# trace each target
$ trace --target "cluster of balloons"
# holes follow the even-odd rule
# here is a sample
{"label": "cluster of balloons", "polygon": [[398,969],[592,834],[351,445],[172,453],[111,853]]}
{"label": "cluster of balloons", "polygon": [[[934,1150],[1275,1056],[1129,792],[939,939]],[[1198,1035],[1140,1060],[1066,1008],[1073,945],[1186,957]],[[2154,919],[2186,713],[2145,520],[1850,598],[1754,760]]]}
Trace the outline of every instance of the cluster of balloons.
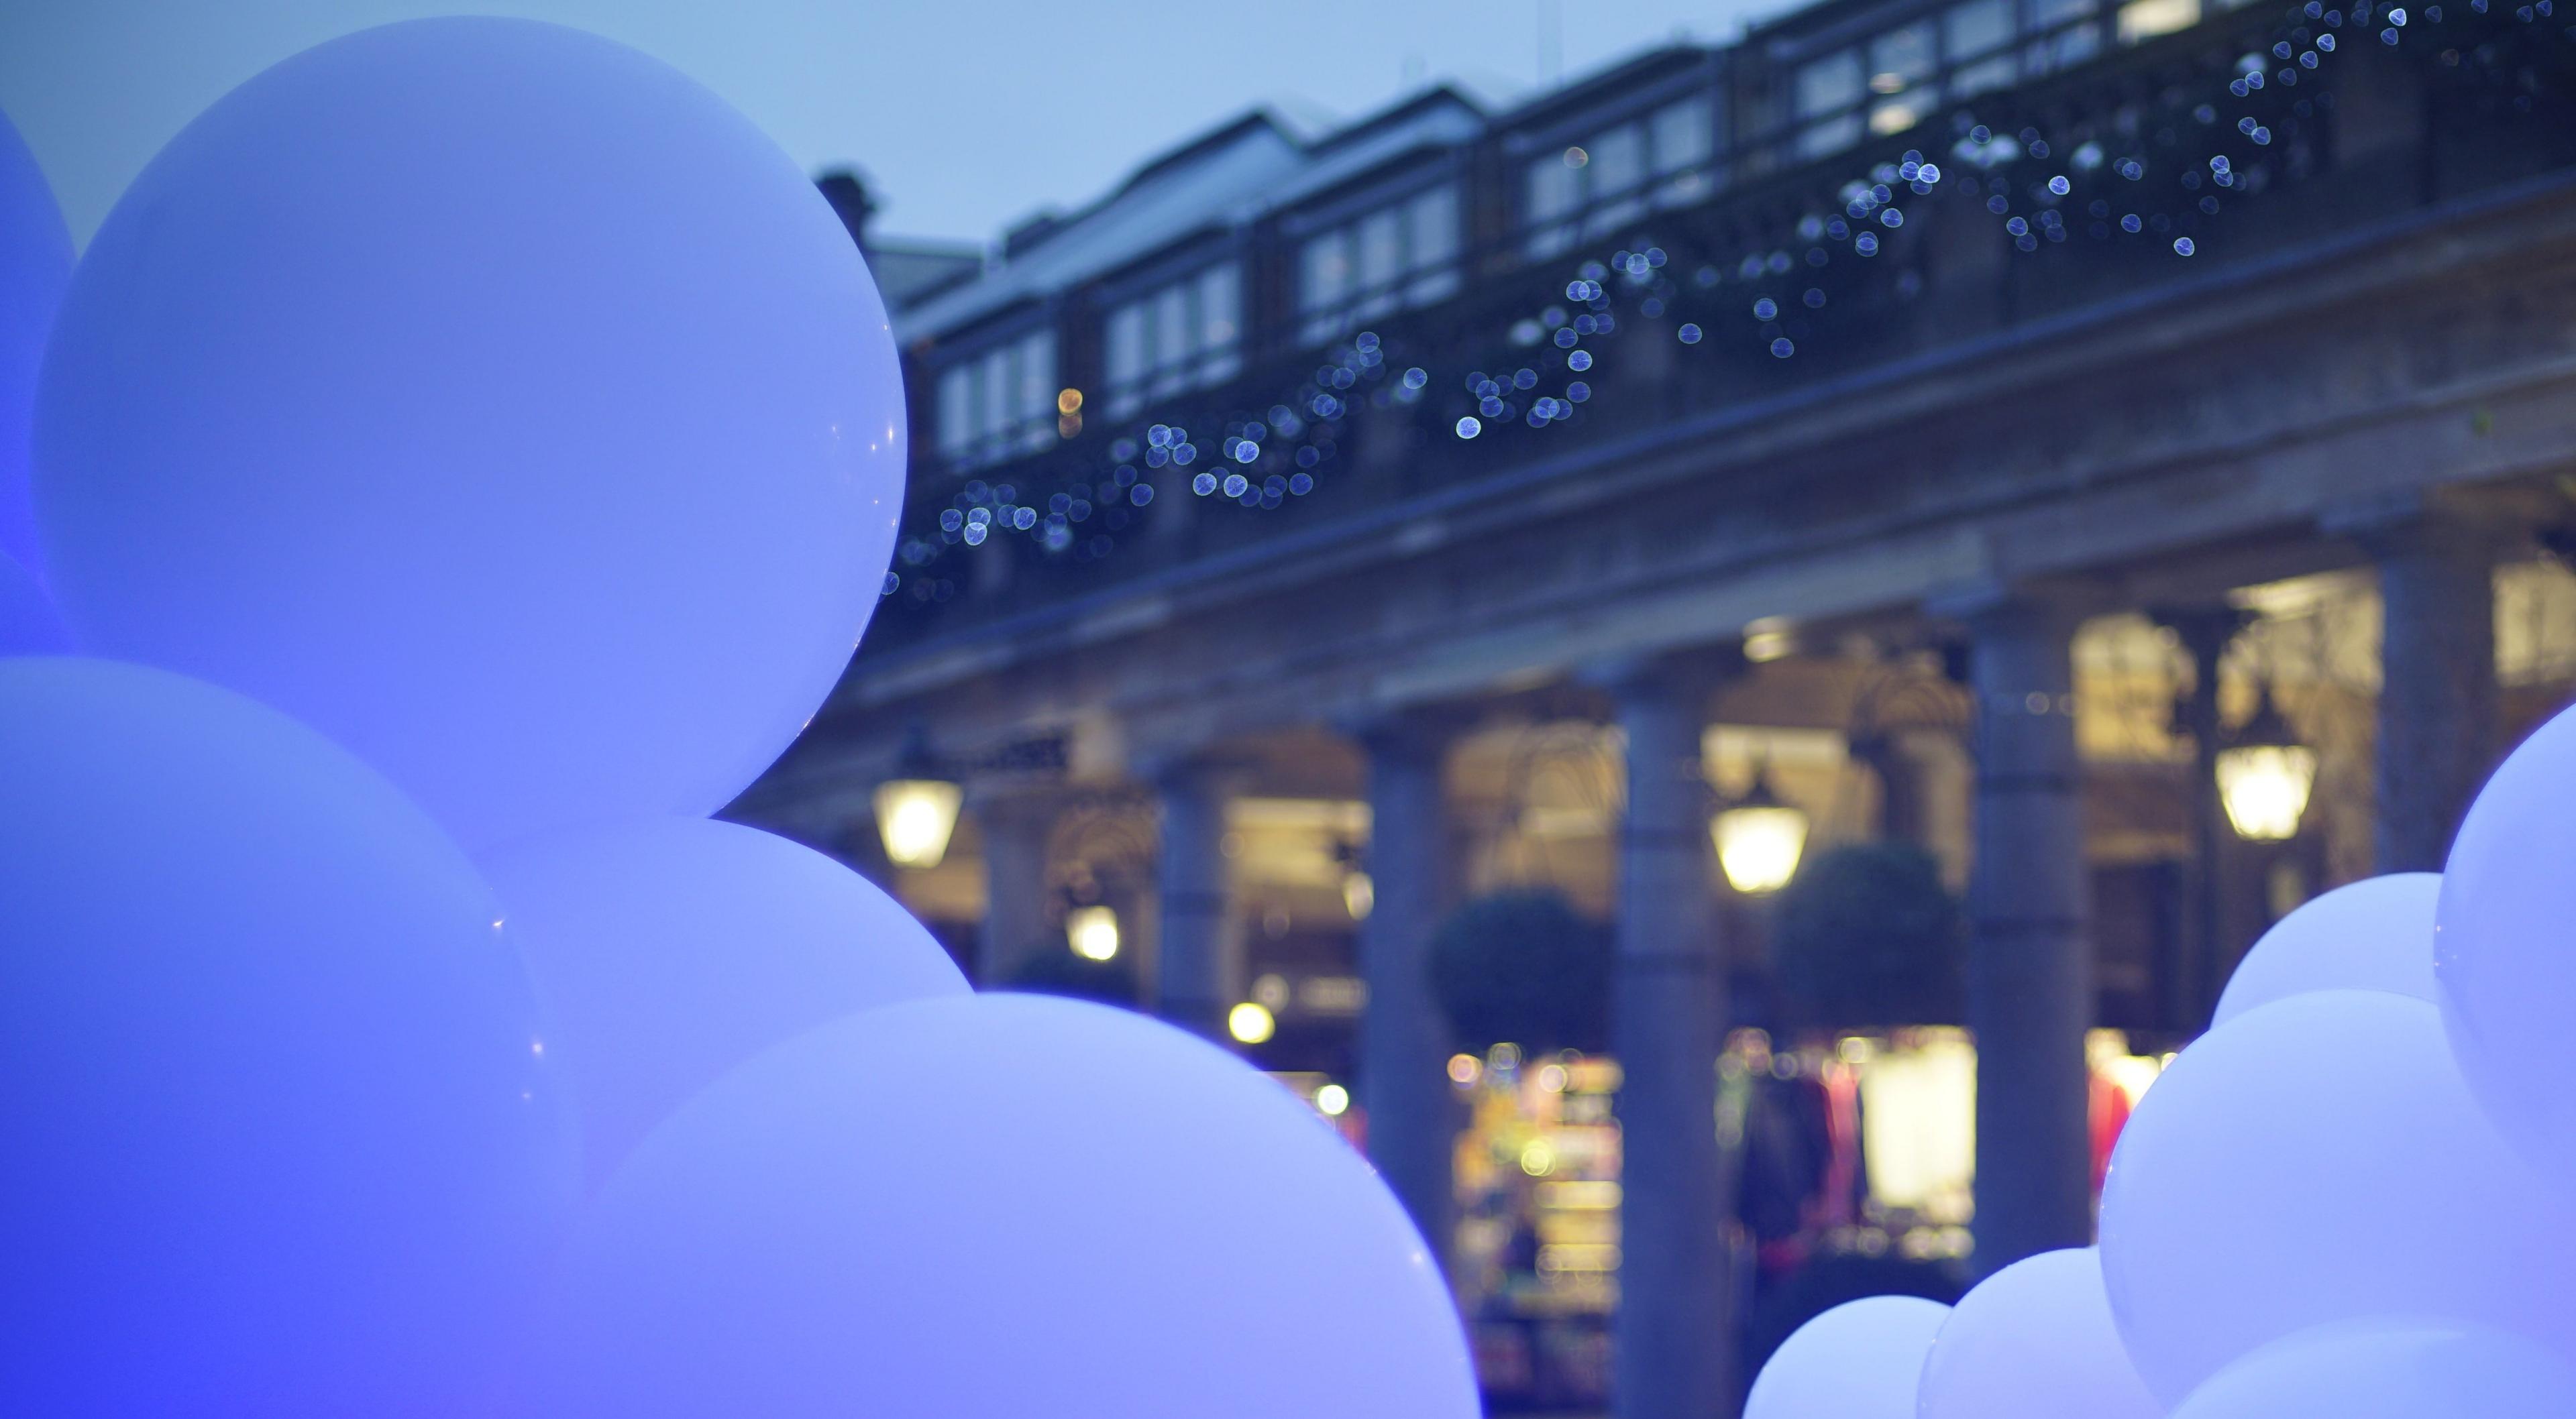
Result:
{"label": "cluster of balloons", "polygon": [[2135,1110],[2117,1144],[2101,1201],[2098,1247],[2044,1253],[1994,1272],[1952,1309],[1916,1299],[1876,1298],[1837,1308],[1794,1334],[1757,1377],[1746,1419],[2026,1419],[2079,1414],[2108,1419],[2533,1419],[2576,1414],[2576,1108],[2549,1051],[2575,995],[2576,709],[2548,722],[2505,762],[2472,806],[2442,874],[2404,873],[2357,882],[2301,906],[2260,939],[2229,981],[2210,1031],[2180,1053]]}
{"label": "cluster of balloons", "polygon": [[739,114],[659,62],[571,30],[501,19],[435,19],[369,30],[290,58],[221,99],[152,161],[79,259],[16,132],[0,122],[0,1079],[0,1409],[51,1416],[961,1416],[1199,1414],[1463,1419],[1477,1410],[1462,1334],[1428,1250],[1374,1174],[1297,1100],[1218,1048],[1129,1013],[1053,999],[976,996],[932,937],[868,882],[807,847],[706,817],[755,778],[823,703],[875,607],[902,496],[905,403],[885,310],[850,239],[802,173]]}

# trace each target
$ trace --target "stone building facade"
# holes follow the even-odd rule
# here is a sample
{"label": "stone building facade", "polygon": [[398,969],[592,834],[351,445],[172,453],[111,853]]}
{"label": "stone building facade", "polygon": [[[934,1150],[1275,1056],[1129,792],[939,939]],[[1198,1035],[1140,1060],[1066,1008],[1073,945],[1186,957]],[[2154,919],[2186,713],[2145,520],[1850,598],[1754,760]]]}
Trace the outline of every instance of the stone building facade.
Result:
{"label": "stone building facade", "polygon": [[[1086,210],[1032,221],[898,310],[915,407],[912,504],[886,598],[845,682],[793,752],[730,811],[854,860],[953,936],[988,983],[1065,947],[1069,913],[1106,906],[1155,1010],[1218,1039],[1233,1007],[1263,997],[1278,1033],[1247,1053],[1348,1083],[1378,1167],[1436,1239],[1450,1214],[1455,1042],[1430,993],[1424,953],[1449,909],[1494,886],[1544,881],[1614,926],[1626,1236],[1613,1386],[1626,1416],[1720,1413],[1742,1245],[1725,1215],[1714,1059],[1762,967],[1762,905],[1730,890],[1710,848],[1711,807],[1762,782],[1808,814],[1809,847],[1887,836],[1923,843],[1966,897],[1976,1077],[1976,1265],[2091,1238],[2086,1032],[2109,1023],[2174,1046],[2200,1027],[2234,954],[2305,895],[2373,871],[2436,869],[2470,794],[2511,738],[2563,701],[2576,668],[2576,586],[2556,560],[2576,531],[2576,38],[2506,13],[2415,16],[2157,0],[1835,1],[1713,47],[1677,45],[1512,105],[1440,86],[1330,133],[1257,111],[1158,158]],[[2245,842],[2216,790],[2215,761],[2267,704],[2314,759],[2313,791],[2289,838]],[[936,867],[889,864],[875,817],[879,786],[930,772],[963,786],[963,821]]]}

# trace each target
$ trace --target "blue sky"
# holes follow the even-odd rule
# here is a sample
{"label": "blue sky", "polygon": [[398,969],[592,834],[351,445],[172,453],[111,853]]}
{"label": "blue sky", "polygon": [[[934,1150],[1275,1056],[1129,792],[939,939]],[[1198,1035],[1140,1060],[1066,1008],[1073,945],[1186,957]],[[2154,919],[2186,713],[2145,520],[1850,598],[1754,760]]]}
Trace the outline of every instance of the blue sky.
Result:
{"label": "blue sky", "polygon": [[18,125],[54,184],[76,238],[85,241],[131,176],[195,112],[264,65],[331,36],[393,19],[448,12],[511,13],[581,26],[640,47],[689,72],[743,108],[809,169],[856,161],[876,179],[890,233],[986,238],[1038,206],[1078,204],[1150,154],[1265,97],[1290,96],[1350,118],[1403,93],[1410,73],[1530,88],[1548,67],[1569,76],[1686,31],[1703,39],[1732,37],[1746,17],[1790,8],[1780,0],[1138,0],[1066,4],[1053,0],[915,0],[901,4],[816,0],[542,0],[454,5],[415,0],[0,0],[0,106]]}

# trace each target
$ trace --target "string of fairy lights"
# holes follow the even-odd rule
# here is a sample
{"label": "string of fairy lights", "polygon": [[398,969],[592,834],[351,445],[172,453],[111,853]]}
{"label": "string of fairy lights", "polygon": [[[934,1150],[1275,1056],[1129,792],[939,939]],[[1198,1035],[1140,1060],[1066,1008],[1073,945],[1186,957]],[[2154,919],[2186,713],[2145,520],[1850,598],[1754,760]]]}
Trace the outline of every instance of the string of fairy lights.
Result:
{"label": "string of fairy lights", "polygon": [[[1753,359],[1794,360],[1828,311],[1856,292],[1905,225],[1939,209],[1979,211],[2024,256],[2072,242],[2195,257],[2228,206],[2305,174],[2321,120],[2336,104],[2324,81],[2336,62],[2364,45],[2418,52],[2483,84],[2498,111],[2530,113],[2541,84],[2522,47],[2549,36],[2576,42],[2576,26],[2559,23],[2552,0],[2411,6],[2310,1],[2287,10],[2268,48],[2243,53],[2220,86],[2168,92],[2107,134],[2079,133],[2064,150],[2036,125],[2006,131],[1957,113],[1946,149],[1912,149],[1839,187],[1839,209],[1802,215],[1779,245],[1723,259],[1640,241],[1577,264],[1539,310],[1514,320],[1474,368],[1444,379],[1408,359],[1394,339],[1365,331],[1321,353],[1318,364],[1266,408],[1143,422],[1076,456],[1021,470],[1015,480],[974,479],[902,536],[883,591],[897,605],[928,610],[955,596],[964,558],[1017,537],[1079,565],[1111,556],[1147,523],[1157,499],[1184,496],[1260,514],[1303,500],[1330,476],[1357,410],[1437,403],[1439,426],[1460,442],[1533,438],[1582,419],[1613,346],[1650,331],[1703,351],[1748,338]],[[1900,264],[1885,294],[1911,300],[1922,278]]]}

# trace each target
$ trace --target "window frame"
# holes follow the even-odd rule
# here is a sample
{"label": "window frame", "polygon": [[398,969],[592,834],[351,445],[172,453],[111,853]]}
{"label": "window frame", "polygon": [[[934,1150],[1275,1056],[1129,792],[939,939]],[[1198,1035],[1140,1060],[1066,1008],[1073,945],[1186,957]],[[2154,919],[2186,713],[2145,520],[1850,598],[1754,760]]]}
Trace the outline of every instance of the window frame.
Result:
{"label": "window frame", "polygon": [[943,465],[958,470],[984,467],[1043,450],[1057,441],[1056,385],[1061,366],[1058,334],[1051,322],[1002,329],[937,365],[934,375],[934,448]]}
{"label": "window frame", "polygon": [[[1230,251],[1162,280],[1128,287],[1109,302],[1103,318],[1104,344],[1103,378],[1093,401],[1111,420],[1133,415],[1154,401],[1218,384],[1240,372],[1243,364],[1247,316],[1243,253]],[[1138,332],[1133,338],[1140,365],[1129,369],[1121,355],[1122,328]]]}
{"label": "window frame", "polygon": [[[1725,189],[1727,175],[1726,88],[1701,80],[1564,127],[1519,162],[1517,188],[1518,244],[1524,256],[1537,261],[1561,254],[1582,242],[1608,236],[1650,212],[1694,205]],[[1596,171],[1595,150],[1634,142],[1639,169],[1630,181],[1607,187]]]}
{"label": "window frame", "polygon": [[[1455,294],[1463,285],[1462,260],[1465,246],[1463,178],[1445,168],[1432,180],[1378,193],[1368,202],[1351,204],[1296,235],[1295,315],[1298,341],[1303,347],[1324,344],[1396,311],[1431,304]],[[1368,243],[1373,230],[1390,238],[1389,262],[1372,276]],[[1339,261],[1338,278],[1328,290],[1318,290],[1318,253],[1334,255]],[[1427,239],[1434,229],[1446,233],[1442,241]],[[1446,213],[1427,216],[1437,207]]]}
{"label": "window frame", "polygon": [[[1780,121],[1788,156],[1797,161],[1816,160],[1851,149],[1871,137],[1889,137],[1915,128],[1942,108],[2006,86],[2085,63],[2107,51],[2124,0],[2002,0],[2006,31],[1973,44],[1962,39],[1968,12],[1992,9],[1995,0],[1956,0],[1800,55],[1787,62]],[[1919,27],[1930,46],[1930,64],[1915,74],[1879,66],[1882,50],[1896,35]],[[1810,80],[1833,65],[1857,70],[1858,86],[1839,102],[1810,103]],[[2204,0],[2201,15],[2205,19],[2214,0]]]}

